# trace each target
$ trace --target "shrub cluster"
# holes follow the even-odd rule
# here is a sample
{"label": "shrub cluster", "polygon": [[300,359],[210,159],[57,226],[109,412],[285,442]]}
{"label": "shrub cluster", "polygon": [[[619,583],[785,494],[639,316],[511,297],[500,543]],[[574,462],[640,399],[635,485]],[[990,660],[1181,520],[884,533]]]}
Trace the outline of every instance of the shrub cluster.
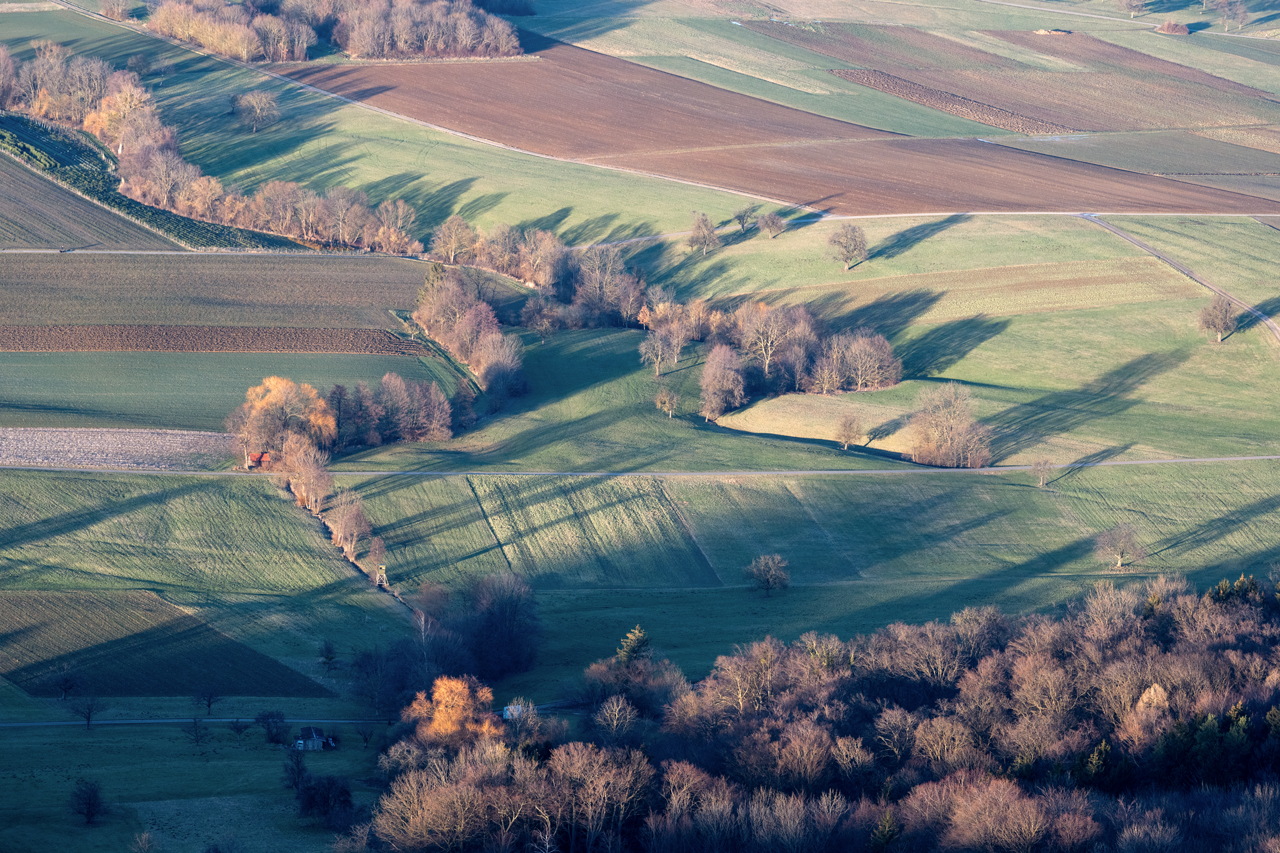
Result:
{"label": "shrub cluster", "polygon": [[[846,641],[810,632],[789,646],[768,638],[721,657],[706,680],[689,686],[669,662],[656,662],[642,631],[631,632],[616,655],[589,667],[583,696],[590,705],[582,742],[565,743],[566,729],[548,724],[520,699],[512,704],[501,736],[474,683],[465,692],[474,701],[431,704],[422,692],[381,764],[391,781],[372,821],[353,842],[405,849],[479,850],[493,848],[769,851],[1137,851],[1191,850],[1268,851],[1280,842],[1280,796],[1273,781],[1280,762],[1280,608],[1274,591],[1246,577],[1197,596],[1183,579],[1161,578],[1123,589],[1104,583],[1062,617],[1007,618],[993,608],[965,609],[946,622],[896,625]],[[432,729],[439,708],[449,708],[451,722]]]}
{"label": "shrub cluster", "polygon": [[468,365],[482,388],[495,401],[522,393],[525,388],[523,369],[523,346],[517,337],[502,335],[492,306],[480,298],[457,272],[434,268],[425,283],[413,318],[429,336],[442,345],[454,358]]}

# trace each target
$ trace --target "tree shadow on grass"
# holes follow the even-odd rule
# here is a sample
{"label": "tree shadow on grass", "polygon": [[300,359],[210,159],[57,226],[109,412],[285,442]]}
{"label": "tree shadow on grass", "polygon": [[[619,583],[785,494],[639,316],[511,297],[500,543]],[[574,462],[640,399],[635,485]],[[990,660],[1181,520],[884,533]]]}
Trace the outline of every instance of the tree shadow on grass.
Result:
{"label": "tree shadow on grass", "polygon": [[903,254],[920,243],[956,225],[962,224],[972,218],[967,214],[954,214],[940,220],[920,224],[906,229],[890,237],[870,250],[867,260],[894,258]]}
{"label": "tree shadow on grass", "polygon": [[1203,523],[1163,541],[1151,551],[1152,556],[1171,551],[1185,553],[1211,544],[1227,537],[1251,524],[1261,517],[1280,512],[1280,496],[1274,495],[1258,499],[1247,505],[1224,513],[1211,522]]}
{"label": "tree shadow on grass", "polygon": [[884,336],[892,342],[921,316],[931,309],[945,293],[918,289],[881,296],[869,303],[845,311],[839,303],[846,295],[842,293],[826,293],[808,304],[810,312],[816,316],[829,318],[829,322],[833,329],[848,330],[866,327]]}
{"label": "tree shadow on grass", "polygon": [[957,363],[979,346],[1006,330],[1010,324],[1009,319],[990,319],[982,315],[943,324],[904,344],[897,352],[903,362],[904,378],[925,378],[942,373]]}
{"label": "tree shadow on grass", "polygon": [[1191,354],[1186,349],[1167,353],[1151,353],[1137,358],[1112,370],[1074,390],[1048,393],[1030,402],[1014,406],[985,421],[993,432],[992,449],[993,461],[999,461],[1055,435],[1067,433],[1093,421],[1121,414],[1141,402],[1130,396],[1148,382],[1184,363]]}
{"label": "tree shadow on grass", "polygon": [[1081,457],[1073,461],[1066,467],[1058,470],[1058,475],[1046,481],[1046,486],[1051,485],[1068,480],[1078,475],[1081,471],[1108,461],[1122,455],[1132,448],[1133,444],[1129,443],[1103,449]]}
{"label": "tree shadow on grass", "polygon": [[[1253,306],[1254,310],[1269,318],[1274,319],[1280,312],[1280,295],[1263,301]],[[1256,315],[1247,311],[1241,313],[1238,319],[1237,331],[1245,331],[1254,327],[1262,325],[1262,320]]]}
{"label": "tree shadow on grass", "polygon": [[121,501],[105,503],[5,529],[3,533],[3,547],[10,548],[34,542],[40,542],[77,531],[149,506],[164,504],[193,493],[212,490],[216,487],[215,483],[204,481],[176,487],[162,488]]}

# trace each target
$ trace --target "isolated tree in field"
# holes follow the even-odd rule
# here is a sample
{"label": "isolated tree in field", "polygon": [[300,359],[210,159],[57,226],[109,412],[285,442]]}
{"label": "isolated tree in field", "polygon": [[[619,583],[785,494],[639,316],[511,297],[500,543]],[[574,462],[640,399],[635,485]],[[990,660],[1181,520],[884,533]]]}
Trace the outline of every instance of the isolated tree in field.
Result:
{"label": "isolated tree in field", "polygon": [[746,400],[742,370],[741,359],[736,350],[726,344],[719,344],[713,348],[706,361],[700,378],[701,396],[701,412],[707,422],[717,419],[726,411],[739,406]]}
{"label": "isolated tree in field", "polygon": [[867,258],[867,245],[865,233],[861,227],[847,222],[829,237],[828,243],[832,248],[834,258],[845,265],[846,271]]}
{"label": "isolated tree in field", "polygon": [[1220,0],[1214,4],[1222,17],[1225,32],[1229,29],[1231,24],[1235,24],[1239,31],[1249,20],[1249,13],[1247,8],[1241,0]]}
{"label": "isolated tree in field", "polygon": [[755,212],[759,209],[759,205],[753,205],[738,210],[733,214],[733,218],[740,228],[740,233],[745,233],[747,229],[756,219]]}
{"label": "isolated tree in field", "polygon": [[710,250],[721,247],[722,241],[708,216],[703,213],[695,212],[692,232],[689,238],[689,244],[692,249],[701,251],[703,258]]}
{"label": "isolated tree in field", "polygon": [[136,834],[130,843],[129,848],[130,853],[160,853],[160,846],[158,841],[148,832]]}
{"label": "isolated tree in field", "polygon": [[337,654],[336,648],[333,642],[328,639],[324,639],[319,646],[318,654],[320,661],[324,665],[326,674],[331,672],[335,665]]}
{"label": "isolated tree in field", "polygon": [[914,436],[913,459],[920,464],[942,467],[965,468],[980,468],[990,461],[990,430],[977,423],[973,415],[972,394],[967,387],[952,382],[922,391],[918,398],[916,411],[911,420]]}
{"label": "isolated tree in field", "polygon": [[282,781],[285,787],[299,792],[310,776],[310,772],[306,767],[304,751],[290,748],[283,764]]}
{"label": "isolated tree in field", "polygon": [[1200,329],[1216,335],[1218,344],[1237,329],[1237,319],[1233,303],[1224,294],[1215,294],[1211,304],[1200,311],[1198,322]]}
{"label": "isolated tree in field", "polygon": [[776,213],[771,212],[763,215],[758,218],[756,222],[758,228],[768,234],[772,240],[786,229],[786,221]]}
{"label": "isolated tree in field", "polygon": [[1048,459],[1039,459],[1032,464],[1031,469],[1032,476],[1037,480],[1038,487],[1043,488],[1045,487],[1054,467]]}
{"label": "isolated tree in field", "polygon": [[642,627],[638,624],[623,637],[619,647],[616,651],[615,658],[618,664],[625,666],[637,661],[649,659],[652,655],[651,640]]}
{"label": "isolated tree in field", "polygon": [[209,737],[209,726],[197,717],[192,719],[191,723],[183,726],[182,731],[183,735],[195,745],[198,746]]}
{"label": "isolated tree in field", "polygon": [[95,690],[90,689],[86,695],[72,703],[71,708],[72,713],[86,722],[86,728],[90,728],[94,718],[101,715],[109,706],[97,695]]}
{"label": "isolated tree in field", "polygon": [[476,230],[460,216],[452,215],[433,232],[431,243],[431,251],[447,258],[450,264],[456,263],[458,258],[470,254],[475,248],[479,240]]}
{"label": "isolated tree in field", "polygon": [[1095,554],[1099,560],[1112,564],[1113,569],[1121,569],[1128,563],[1140,562],[1148,555],[1140,543],[1135,528],[1127,522],[1097,535],[1095,542]]}
{"label": "isolated tree in field", "polygon": [[1146,0],[1120,0],[1120,4],[1122,9],[1130,14],[1131,20],[1138,14],[1144,14],[1146,11]]}
{"label": "isolated tree in field", "polygon": [[237,745],[240,745],[243,735],[252,727],[252,723],[241,719],[237,719],[228,723],[228,728],[236,737],[237,741]]}
{"label": "isolated tree in field", "polygon": [[234,113],[242,125],[251,127],[251,133],[256,133],[259,128],[270,125],[279,119],[280,113],[276,95],[271,92],[258,90],[234,97]]}
{"label": "isolated tree in field", "polygon": [[84,818],[87,825],[92,825],[95,819],[107,812],[107,806],[99,781],[80,779],[76,783],[71,795],[69,804],[73,813]]}
{"label": "isolated tree in field", "polygon": [[856,443],[862,438],[863,430],[861,422],[857,415],[853,413],[847,413],[841,417],[838,423],[836,433],[836,440],[841,443],[842,449],[847,450],[850,445]]}
{"label": "isolated tree in field", "polygon": [[269,744],[280,744],[284,743],[288,733],[288,726],[285,720],[285,715],[281,710],[260,712],[255,718],[255,723],[263,728],[265,741]]}
{"label": "isolated tree in field", "polygon": [[667,414],[669,418],[672,418],[674,413],[678,408],[680,396],[669,388],[662,388],[657,393],[655,397],[655,404],[657,408]]}
{"label": "isolated tree in field", "polygon": [[204,685],[193,696],[193,704],[205,706],[207,716],[211,715],[212,707],[216,704],[220,703],[224,698],[214,685]]}
{"label": "isolated tree in field", "polygon": [[790,580],[790,576],[786,569],[787,561],[778,554],[761,555],[744,570],[744,575],[756,588],[765,592],[766,597],[770,597],[774,590],[780,590],[788,588]]}

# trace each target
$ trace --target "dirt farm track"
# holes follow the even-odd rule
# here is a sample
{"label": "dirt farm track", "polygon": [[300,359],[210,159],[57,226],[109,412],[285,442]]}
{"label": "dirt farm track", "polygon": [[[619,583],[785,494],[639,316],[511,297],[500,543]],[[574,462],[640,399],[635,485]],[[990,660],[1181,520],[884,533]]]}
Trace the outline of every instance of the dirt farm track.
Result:
{"label": "dirt farm track", "polygon": [[322,329],[207,326],[67,325],[61,326],[0,326],[0,352],[177,352],[234,353],[258,352],[360,354],[418,356],[427,355],[428,351],[418,343],[401,339],[386,331],[365,329]]}
{"label": "dirt farm track", "polygon": [[913,139],[794,110],[582,49],[521,33],[540,62],[291,67],[287,74],[312,86],[438,126],[553,157],[615,166],[724,187],[843,214],[860,215],[982,211],[1230,213],[1280,213],[1280,202],[1152,176],[1021,151],[972,139]]}

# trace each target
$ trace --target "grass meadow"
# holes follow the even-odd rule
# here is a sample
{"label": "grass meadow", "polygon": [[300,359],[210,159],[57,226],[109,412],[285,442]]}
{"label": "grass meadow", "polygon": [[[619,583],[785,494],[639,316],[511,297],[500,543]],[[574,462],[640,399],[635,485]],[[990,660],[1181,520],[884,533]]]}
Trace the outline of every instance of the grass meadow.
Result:
{"label": "grass meadow", "polygon": [[409,381],[441,380],[449,388],[454,380],[447,366],[435,359],[368,355],[266,353],[229,354],[116,352],[46,353],[0,353],[0,427],[87,427],[221,430],[225,417],[243,401],[246,390],[272,375],[285,376],[299,382],[307,382],[324,392],[335,383],[353,387],[359,380],[375,384],[386,372],[396,372]]}
{"label": "grass meadow", "polygon": [[[247,850],[270,850],[288,853],[323,850],[334,835],[311,821],[298,818],[292,794],[280,784],[284,752],[281,747],[264,744],[259,728],[246,733],[239,744],[223,723],[212,723],[209,739],[198,746],[188,740],[178,725],[143,725],[21,729],[0,728],[0,746],[7,758],[0,770],[0,848],[13,852],[47,849],[51,838],[56,838],[60,849],[82,851],[117,851],[126,849],[138,832],[150,832],[168,853],[200,853],[211,844],[234,838]],[[307,765],[313,774],[350,776],[356,804],[371,805],[378,793],[361,781],[375,774],[376,750],[364,749],[348,725],[341,750],[307,754]],[[112,812],[90,827],[70,815],[66,803],[78,778],[99,779]]]}
{"label": "grass meadow", "polygon": [[[367,581],[329,545],[317,522],[285,500],[265,478],[169,477],[21,472],[0,471],[0,501],[4,518],[0,549],[0,609],[8,608],[23,628],[8,641],[4,675],[20,683],[39,679],[65,662],[83,673],[105,695],[191,695],[194,681],[217,677],[227,695],[272,695],[271,680],[300,696],[331,696],[315,652],[322,639],[332,639],[343,656],[398,635],[407,620],[402,608],[387,597],[369,594]],[[242,673],[206,665],[221,649],[242,663]],[[43,612],[83,613],[72,625],[33,616]],[[282,678],[280,664],[287,666],[291,682]]]}
{"label": "grass meadow", "polygon": [[[894,622],[944,618],[963,606],[994,604],[1014,613],[1062,606],[1102,579],[1127,582],[1133,576],[1111,574],[1092,555],[1093,536],[1120,523],[1132,523],[1151,554],[1136,574],[1185,573],[1202,586],[1242,572],[1265,575],[1280,556],[1270,529],[1280,520],[1280,463],[1261,462],[1084,469],[1060,472],[1041,490],[1025,472],[994,476],[967,473],[699,478],[456,478],[423,481],[404,478],[365,480],[358,485],[387,546],[390,580],[408,592],[426,580],[458,589],[482,573],[507,567],[528,577],[541,603],[546,635],[539,667],[498,685],[498,699],[529,692],[541,701],[557,698],[560,685],[592,660],[611,654],[618,638],[638,622],[693,679],[705,674],[718,653],[769,634],[789,641],[809,629],[847,636]],[[789,560],[793,587],[769,599],[745,586],[740,570],[759,554],[777,552]],[[498,516],[493,491],[521,494],[520,511]],[[406,517],[406,506],[426,508]]]}

